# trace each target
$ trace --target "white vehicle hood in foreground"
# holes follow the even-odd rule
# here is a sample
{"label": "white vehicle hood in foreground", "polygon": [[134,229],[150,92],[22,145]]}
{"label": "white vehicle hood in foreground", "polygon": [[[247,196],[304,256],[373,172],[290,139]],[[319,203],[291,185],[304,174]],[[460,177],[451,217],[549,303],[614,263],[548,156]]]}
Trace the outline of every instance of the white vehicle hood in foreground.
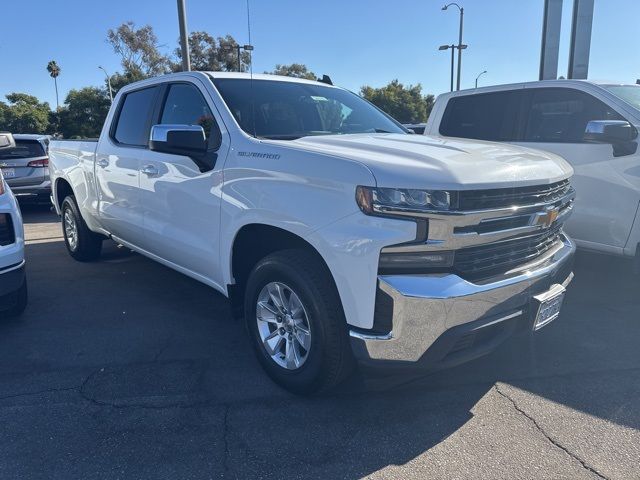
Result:
{"label": "white vehicle hood in foreground", "polygon": [[489,142],[459,139],[448,139],[418,135],[390,134],[348,134],[350,135],[311,136],[288,142],[289,146],[306,150],[324,153],[358,161],[367,166],[375,176],[378,186],[404,188],[449,189],[453,190],[497,188],[551,183],[565,179],[573,174],[572,167],[559,156],[546,152],[521,147]]}

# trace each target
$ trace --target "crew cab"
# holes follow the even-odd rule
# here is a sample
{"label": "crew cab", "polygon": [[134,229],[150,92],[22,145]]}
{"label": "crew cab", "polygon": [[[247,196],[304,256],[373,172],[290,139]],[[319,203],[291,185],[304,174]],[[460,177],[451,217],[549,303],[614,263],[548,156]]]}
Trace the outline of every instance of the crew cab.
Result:
{"label": "crew cab", "polygon": [[548,80],[474,89],[442,94],[436,101],[424,133],[437,136],[498,141],[540,149],[560,155],[571,164],[575,172],[572,182],[576,191],[576,209],[565,228],[579,247],[600,252],[635,258],[636,266],[640,272],[640,153],[638,149],[638,129],[640,125],[640,85],[627,85],[577,80]]}
{"label": "crew cab", "polygon": [[345,379],[357,360],[371,366],[441,368],[485,354],[515,331],[535,331],[558,317],[565,289],[571,280],[574,244],[561,227],[573,208],[574,192],[569,182],[573,169],[557,155],[497,143],[412,136],[402,125],[357,95],[326,83],[278,76],[211,72],[187,72],[156,77],[129,85],[119,90],[98,141],[53,141],[50,146],[50,170],[53,186],[52,201],[62,218],[63,235],[70,255],[81,262],[98,259],[103,241],[108,238],[210,286],[229,297],[236,313],[243,317],[259,361],[273,380],[293,392],[308,393],[329,389]]}

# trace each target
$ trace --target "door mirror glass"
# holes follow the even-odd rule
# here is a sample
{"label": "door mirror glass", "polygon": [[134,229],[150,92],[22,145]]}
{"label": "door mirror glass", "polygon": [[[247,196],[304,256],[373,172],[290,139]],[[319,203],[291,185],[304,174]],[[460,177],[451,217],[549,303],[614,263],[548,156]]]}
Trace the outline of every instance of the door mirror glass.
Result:
{"label": "door mirror glass", "polygon": [[629,122],[622,120],[597,120],[588,122],[585,130],[584,141],[595,143],[602,143],[615,144],[633,141],[638,136],[638,132]]}
{"label": "door mirror glass", "polygon": [[204,130],[201,126],[195,125],[160,124],[162,125],[154,125],[151,130],[149,145],[150,150],[165,153],[195,157],[201,157],[205,155],[207,151],[207,142]]}

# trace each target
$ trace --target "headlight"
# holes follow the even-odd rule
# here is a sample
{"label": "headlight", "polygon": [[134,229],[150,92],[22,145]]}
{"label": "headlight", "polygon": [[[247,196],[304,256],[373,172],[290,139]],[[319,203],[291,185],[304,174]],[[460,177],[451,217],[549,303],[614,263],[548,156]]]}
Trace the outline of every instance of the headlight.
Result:
{"label": "headlight", "polygon": [[451,207],[451,196],[449,192],[445,191],[410,189],[385,188],[358,186],[356,190],[356,200],[358,205],[363,212],[367,214],[387,214],[396,212],[411,213],[418,213],[432,211],[448,211]]}

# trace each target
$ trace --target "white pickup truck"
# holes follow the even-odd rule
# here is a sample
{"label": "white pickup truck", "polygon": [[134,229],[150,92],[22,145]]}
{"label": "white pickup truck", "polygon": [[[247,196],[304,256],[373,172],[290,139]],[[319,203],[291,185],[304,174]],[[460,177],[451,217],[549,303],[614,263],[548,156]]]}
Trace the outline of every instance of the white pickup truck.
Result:
{"label": "white pickup truck", "polygon": [[515,331],[534,331],[558,317],[565,289],[572,277],[573,244],[561,228],[573,207],[572,168],[558,156],[529,149],[479,141],[437,139],[409,134],[404,127],[357,95],[325,83],[267,75],[191,72],[158,77],[129,85],[118,92],[98,141],[52,141],[50,148],[50,172],[53,185],[52,200],[61,217],[68,252],[81,262],[98,258],[103,240],[108,238],[210,286],[229,297],[236,311],[244,317],[256,354],[268,374],[281,385],[300,394],[326,390],[345,378],[357,360],[370,365],[444,367],[483,355]]}
{"label": "white pickup truck", "polygon": [[505,142],[550,152],[562,156],[575,170],[572,183],[576,191],[576,208],[565,229],[579,247],[600,252],[634,258],[636,270],[640,273],[640,152],[638,148],[638,130],[640,126],[640,85],[628,85],[603,83],[581,80],[546,80],[465,90],[440,95],[437,99],[425,129],[425,135]]}

